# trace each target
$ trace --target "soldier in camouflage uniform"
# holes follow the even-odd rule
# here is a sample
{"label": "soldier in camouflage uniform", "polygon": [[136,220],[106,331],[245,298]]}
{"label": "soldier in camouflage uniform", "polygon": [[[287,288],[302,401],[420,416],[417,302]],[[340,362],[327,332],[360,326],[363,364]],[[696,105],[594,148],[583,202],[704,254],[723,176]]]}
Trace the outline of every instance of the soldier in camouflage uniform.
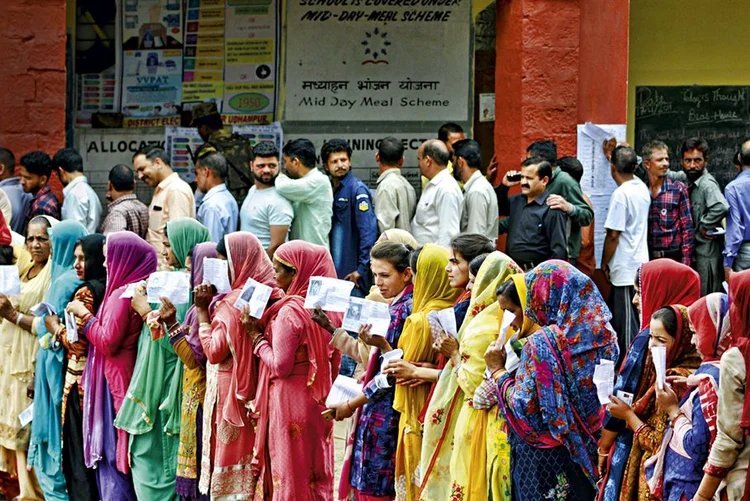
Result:
{"label": "soldier in camouflage uniform", "polygon": [[248,140],[238,134],[233,134],[229,129],[224,127],[220,114],[215,103],[202,103],[195,106],[192,111],[193,115],[191,125],[195,127],[205,143],[195,152],[194,161],[212,152],[218,151],[226,157],[229,164],[229,175],[226,181],[227,187],[240,204],[249,189],[253,184],[249,167],[252,160],[252,146]]}

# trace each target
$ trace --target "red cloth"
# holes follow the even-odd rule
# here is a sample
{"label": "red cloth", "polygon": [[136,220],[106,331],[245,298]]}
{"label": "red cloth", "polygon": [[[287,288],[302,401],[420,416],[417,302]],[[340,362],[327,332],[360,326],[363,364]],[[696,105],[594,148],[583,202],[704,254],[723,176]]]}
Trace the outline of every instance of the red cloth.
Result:
{"label": "red cloth", "polygon": [[7,222],[4,217],[4,216],[0,211],[0,245],[12,245],[12,239],[10,229]]}
{"label": "red cloth", "polygon": [[658,309],[670,305],[677,305],[690,306],[700,298],[700,278],[697,272],[685,265],[676,262],[670,259],[658,259],[642,265],[640,273],[640,295],[642,314],[641,329],[648,327],[652,316]]}

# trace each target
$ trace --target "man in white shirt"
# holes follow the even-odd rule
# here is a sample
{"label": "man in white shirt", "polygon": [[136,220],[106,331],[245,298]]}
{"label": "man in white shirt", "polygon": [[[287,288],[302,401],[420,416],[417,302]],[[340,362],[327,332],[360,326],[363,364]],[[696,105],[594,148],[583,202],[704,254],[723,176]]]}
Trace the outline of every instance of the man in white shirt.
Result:
{"label": "man in white shirt", "polygon": [[238,226],[238,204],[227,188],[225,182],[229,173],[228,162],[224,155],[208,149],[206,154],[200,155],[196,167],[196,179],[197,187],[204,195],[197,212],[197,220],[208,228],[213,242],[221,242],[226,234],[236,231]]}
{"label": "man in white shirt", "polygon": [[157,252],[159,259],[159,270],[168,272],[171,268],[163,254],[163,241],[167,222],[180,217],[195,217],[196,213],[193,192],[189,185],[174,172],[169,163],[169,158],[164,149],[156,145],[146,145],[135,153],[133,160],[134,169],[140,180],[155,189],[149,209],[149,226],[147,234],[147,240]]}
{"label": "man in white shirt", "polygon": [[294,219],[291,230],[291,239],[298,239],[329,248],[329,237],[332,225],[333,207],[333,192],[330,179],[315,167],[317,161],[315,148],[309,139],[299,138],[288,142],[282,150],[285,174],[279,174],[275,184],[277,193],[291,202],[294,209]]}
{"label": "man in white shirt", "polygon": [[264,141],[256,144],[253,149],[253,160],[251,164],[251,171],[255,184],[250,189],[242,205],[240,213],[240,229],[255,234],[271,259],[278,247],[287,241],[288,232],[294,217],[294,213],[291,203],[276,192],[275,182],[280,172],[279,152],[275,144],[269,141]]}
{"label": "man in white shirt", "polygon": [[461,222],[461,233],[467,233],[482,234],[495,243],[498,235],[498,205],[494,187],[487,181],[481,166],[481,150],[479,145],[476,141],[469,139],[464,139],[453,143],[454,159],[454,176],[460,181],[464,183],[464,195]]}
{"label": "man in white shirt", "polygon": [[380,233],[393,228],[411,231],[411,220],[415,211],[417,199],[415,190],[402,174],[400,169],[403,164],[404,147],[402,141],[390,136],[381,140],[375,157],[379,167],[379,174],[374,202],[374,208],[378,223],[378,228]]}
{"label": "man in white shirt", "polygon": [[412,224],[412,234],[419,244],[435,243],[450,249],[450,242],[453,237],[459,234],[463,197],[461,190],[456,181],[447,170],[447,166],[450,156],[448,149],[442,141],[435,139],[424,142],[418,149],[417,158],[421,173],[428,181],[420,198]]}
{"label": "man in white shirt", "polygon": [[102,205],[97,195],[88,183],[83,171],[83,160],[78,151],[72,148],[65,148],[58,151],[53,158],[53,165],[58,170],[59,176],[64,187],[63,192],[64,201],[62,206],[61,213],[63,220],[75,220],[85,226],[90,234],[96,233],[100,224],[102,213]]}
{"label": "man in white shirt", "polygon": [[637,165],[637,154],[631,147],[617,146],[611,154],[611,175],[619,187],[612,194],[605,224],[606,234],[601,263],[601,267],[613,287],[609,299],[609,303],[612,314],[611,324],[617,333],[621,360],[639,329],[638,315],[632,303],[634,295],[639,292],[635,289],[636,276],[640,266],[649,260],[648,249],[648,217],[651,201],[648,187],[639,179],[634,176]]}

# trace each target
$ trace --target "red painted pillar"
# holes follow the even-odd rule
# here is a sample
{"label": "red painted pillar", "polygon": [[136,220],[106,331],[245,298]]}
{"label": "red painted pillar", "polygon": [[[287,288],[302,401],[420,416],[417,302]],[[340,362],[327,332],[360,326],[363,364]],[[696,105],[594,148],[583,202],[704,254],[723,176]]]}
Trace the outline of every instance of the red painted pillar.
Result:
{"label": "red painted pillar", "polygon": [[[0,122],[0,145],[9,148],[19,158],[29,151],[39,149],[52,155],[65,144],[66,71],[65,66],[66,20],[66,0],[15,0],[3,4],[4,31],[0,41],[0,67],[4,69],[0,74],[0,109],[3,113],[3,118]],[[55,192],[61,192],[58,178],[54,175],[52,184]]]}

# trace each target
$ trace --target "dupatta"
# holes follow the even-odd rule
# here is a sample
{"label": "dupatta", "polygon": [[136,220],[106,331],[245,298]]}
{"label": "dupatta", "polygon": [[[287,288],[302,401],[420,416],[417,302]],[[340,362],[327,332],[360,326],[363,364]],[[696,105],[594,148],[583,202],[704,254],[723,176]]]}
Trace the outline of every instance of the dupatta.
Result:
{"label": "dupatta", "polygon": [[[46,329],[43,316],[33,323],[42,349],[37,350],[34,385],[34,408],[28,457],[28,463],[43,470],[43,464],[38,455],[40,446],[51,457],[53,470],[43,472],[52,477],[61,470],[61,407],[63,395],[64,377],[63,363],[64,359],[64,348]],[[75,259],[74,250],[77,242],[88,233],[85,227],[76,221],[65,221],[59,224],[52,218],[47,218],[55,223],[49,230],[51,245],[51,284],[45,296],[45,301],[52,305],[59,315],[63,315],[66,306],[81,283],[73,267]]]}
{"label": "dupatta", "polygon": [[[609,323],[611,313],[591,280],[566,262],[553,259],[540,265],[526,275],[526,284],[528,289],[526,315],[542,328],[529,337],[523,349],[520,366],[514,378],[506,374],[499,381],[499,405],[511,429],[531,446],[542,448],[550,448],[562,445],[567,448],[573,461],[581,467],[593,486],[598,475],[596,464],[597,452],[597,440],[594,435],[601,427],[599,412],[600,407],[593,380],[594,367],[603,359],[616,360],[618,355],[617,338]],[[513,386],[512,399],[508,397]]]}
{"label": "dupatta", "polygon": [[[451,287],[445,271],[450,255],[448,250],[436,244],[424,244],[417,260],[417,272],[415,276],[412,314],[406,320],[398,345],[403,351],[403,359],[412,362],[435,362],[436,354],[432,347],[432,336],[427,314],[432,311],[450,308],[461,291]],[[400,413],[399,432],[396,455],[396,491],[410,501],[417,498],[418,478],[414,478],[420,462],[422,438],[421,425],[418,418],[430,391],[429,386],[424,384],[416,387],[396,386],[393,408]]]}
{"label": "dupatta", "polygon": [[[450,487],[449,469],[452,455],[457,453],[452,446],[456,421],[463,401],[473,399],[473,391],[481,384],[485,367],[483,355],[488,345],[496,339],[502,314],[497,303],[496,289],[510,276],[522,272],[512,259],[498,250],[488,255],[477,273],[467,314],[458,334],[461,363],[459,367],[454,367],[452,361],[448,361],[440,376],[430,399],[425,416],[420,467],[421,476],[420,499],[441,499]],[[484,443],[484,430],[477,430],[477,436],[481,435]]]}

